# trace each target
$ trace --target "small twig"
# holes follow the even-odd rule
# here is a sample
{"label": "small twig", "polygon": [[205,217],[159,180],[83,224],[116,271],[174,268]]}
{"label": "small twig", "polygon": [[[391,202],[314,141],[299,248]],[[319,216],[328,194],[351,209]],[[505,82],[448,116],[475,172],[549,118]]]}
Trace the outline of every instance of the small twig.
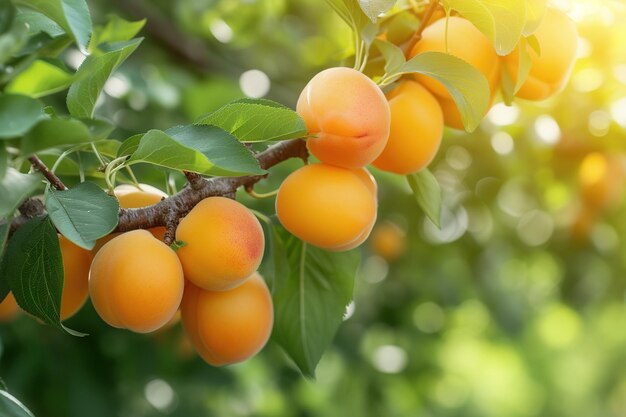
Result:
{"label": "small twig", "polygon": [[439,0],[431,0],[429,5],[425,12],[418,28],[409,41],[406,43],[404,51],[407,58],[411,52],[416,43],[420,41],[422,37],[422,34],[439,4]]}
{"label": "small twig", "polygon": [[166,216],[165,221],[166,232],[165,232],[163,241],[168,246],[172,244],[175,240],[176,229],[178,225],[179,221],[179,217],[177,215],[176,211],[173,207]]}
{"label": "small twig", "polygon": [[48,168],[36,155],[32,155],[32,156],[28,158],[29,161],[35,170],[41,172],[44,176],[50,183],[53,186],[60,191],[68,189],[59,178],[50,170]]}
{"label": "small twig", "polygon": [[183,171],[183,173],[187,179],[191,188],[195,190],[198,190],[202,188],[203,184],[203,180],[202,176],[196,173],[191,172],[187,171]]}

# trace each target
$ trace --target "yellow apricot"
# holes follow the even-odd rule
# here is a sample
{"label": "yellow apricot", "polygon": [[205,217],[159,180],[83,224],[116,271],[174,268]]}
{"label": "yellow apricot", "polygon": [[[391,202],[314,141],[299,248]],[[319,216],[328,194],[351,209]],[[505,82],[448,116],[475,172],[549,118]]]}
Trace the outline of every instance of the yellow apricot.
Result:
{"label": "yellow apricot", "polygon": [[[465,128],[463,124],[462,118],[457,106],[453,99],[448,99],[437,97],[437,100],[443,113],[444,123],[447,126],[455,129],[464,130]],[[488,108],[491,108],[493,104],[496,95],[496,91],[492,91]]]}
{"label": "yellow apricot", "polygon": [[394,261],[400,257],[404,252],[406,248],[406,233],[398,226],[394,223],[386,221],[376,227],[373,232],[371,241],[372,245],[372,249],[375,254],[390,262]]}
{"label": "yellow apricot", "polygon": [[[164,198],[169,197],[166,193],[155,187],[145,184],[139,184],[139,188],[135,185],[124,184],[115,187],[114,192],[115,197],[117,198],[121,208],[141,208],[156,204]],[[120,233],[112,233],[97,240],[95,247],[92,250],[92,254],[96,254],[103,245],[115,237],[120,235]],[[156,227],[148,229],[158,240],[163,240],[165,233],[165,227]]]}
{"label": "yellow apricot", "polygon": [[319,73],[311,79],[302,92],[297,102],[297,111],[305,121],[308,133],[315,136],[308,139],[307,145],[312,154],[321,161],[333,165],[350,168],[362,167],[372,162],[382,151],[388,139],[390,122],[389,106],[380,88],[370,79],[358,71],[348,68],[330,68]]}
{"label": "yellow apricot", "polygon": [[[484,75],[490,86],[491,92],[495,91],[499,76],[499,60],[495,49],[487,37],[470,22],[464,18],[453,16],[448,19],[447,36],[447,50],[446,46],[446,19],[437,20],[425,29],[420,40],[413,48],[410,53],[411,58],[421,53],[433,51],[438,52],[445,52],[462,59],[474,67]],[[415,78],[437,96],[447,99],[452,98],[442,83],[432,78],[416,73]]]}
{"label": "yellow apricot", "polygon": [[10,291],[5,298],[0,304],[0,323],[6,323],[11,321],[17,316],[20,311],[20,309],[12,293]]}
{"label": "yellow apricot", "polygon": [[273,306],[270,293],[265,283],[258,273],[254,274],[238,287],[227,291],[212,291],[204,290],[190,283],[186,285],[181,308],[182,321],[185,331],[199,355],[208,363],[214,366],[221,366],[244,361],[259,352],[267,342],[271,333],[273,324]]}
{"label": "yellow apricot", "polygon": [[89,272],[92,258],[90,252],[76,245],[61,235],[59,235],[59,240],[63,262],[64,274],[64,284],[62,294],[60,317],[64,320],[72,316],[79,311],[86,301],[88,294],[88,286]]}
{"label": "yellow apricot", "polygon": [[[548,8],[540,25],[534,33],[540,47],[540,56],[535,52],[533,48],[526,46],[532,61],[529,76],[515,96],[529,100],[543,100],[561,91],[567,82],[572,71],[575,62],[578,39],[577,30],[573,21],[564,13],[558,9]],[[517,79],[519,60],[519,49],[515,49],[511,54],[503,58],[506,68],[509,72],[514,83]]]}
{"label": "yellow apricot", "polygon": [[96,255],[91,266],[89,282],[89,291],[94,307],[102,319],[113,327],[124,328],[140,333],[147,333],[158,329],[167,323],[176,314],[182,298],[184,287],[184,280],[182,267],[174,251],[147,231],[143,230],[137,230],[121,234],[106,243]]}
{"label": "yellow apricot", "polygon": [[200,288],[215,291],[227,290],[236,287],[257,270],[264,253],[264,237],[262,228],[256,217],[243,205],[231,199],[220,197],[209,197],[199,203],[181,220],[176,232],[176,239],[186,244],[176,252],[182,264],[186,278]]}
{"label": "yellow apricot", "polygon": [[443,116],[441,108],[434,97],[430,92],[415,81],[406,81],[389,93],[389,103],[391,111],[391,127],[389,139],[386,146],[381,154],[372,164],[379,169],[399,174],[407,174],[416,172],[424,168],[432,161],[440,146],[443,134]]}
{"label": "yellow apricot", "polygon": [[343,248],[361,237],[364,231],[371,226],[376,217],[377,201],[376,196],[363,174],[357,174],[351,170],[320,163],[305,166],[291,173],[281,184],[276,200],[276,211],[281,224],[290,232],[302,240],[316,246],[331,250],[344,250]]}

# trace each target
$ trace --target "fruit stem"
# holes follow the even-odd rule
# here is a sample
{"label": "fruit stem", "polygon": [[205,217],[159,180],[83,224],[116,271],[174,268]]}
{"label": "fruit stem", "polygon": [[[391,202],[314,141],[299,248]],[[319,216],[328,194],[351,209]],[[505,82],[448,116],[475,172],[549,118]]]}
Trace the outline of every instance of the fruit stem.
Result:
{"label": "fruit stem", "polygon": [[424,14],[418,28],[409,41],[406,45],[404,51],[407,58],[412,50],[416,43],[420,41],[422,37],[422,34],[431,18],[434,13],[439,5],[439,0],[431,0],[429,5]]}

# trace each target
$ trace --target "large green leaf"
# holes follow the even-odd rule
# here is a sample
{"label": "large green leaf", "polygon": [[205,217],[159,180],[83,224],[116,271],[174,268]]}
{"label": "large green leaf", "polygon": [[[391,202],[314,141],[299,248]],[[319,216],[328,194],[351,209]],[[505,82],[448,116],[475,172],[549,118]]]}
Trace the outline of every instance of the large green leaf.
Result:
{"label": "large green leaf", "polygon": [[16,21],[28,24],[28,32],[29,36],[32,36],[42,32],[53,38],[66,34],[65,33],[64,29],[51,19],[42,13],[30,10],[20,10],[16,17]]}
{"label": "large green leaf", "polygon": [[[10,226],[12,221],[12,217],[9,217],[0,221],[0,271],[2,267],[2,261],[8,237],[8,234],[10,230]],[[7,277],[3,276],[0,276],[0,303],[4,300],[10,291],[10,289]]]}
{"label": "large green leaf", "polygon": [[22,135],[38,122],[42,119],[47,118],[42,104],[32,98],[21,95],[8,94],[0,95],[0,139],[14,138]]}
{"label": "large green leaf", "polygon": [[438,182],[431,172],[427,168],[415,173],[407,176],[408,182],[413,192],[417,202],[429,219],[438,227],[440,227],[442,202],[442,193]]}
{"label": "large green leaf", "polygon": [[9,155],[4,144],[5,143],[0,142],[0,181],[2,181],[6,173],[9,166]]}
{"label": "large green leaf", "polygon": [[363,12],[368,16],[371,21],[375,23],[379,15],[386,12],[393,7],[397,0],[357,0]]}
{"label": "large green leaf", "polygon": [[36,98],[45,96],[65,89],[69,87],[73,79],[73,75],[61,68],[46,61],[40,60],[35,60],[29,67],[14,78],[7,86],[5,92],[12,93],[21,94]]}
{"label": "large green leaf", "polygon": [[391,74],[397,72],[406,62],[406,60],[403,51],[397,46],[390,42],[378,39],[374,40],[374,44],[378,49],[381,53],[385,61],[385,65],[384,69],[387,74]]}
{"label": "large green leaf", "polygon": [[0,390],[0,415],[3,417],[34,417],[31,411],[26,408],[21,402],[5,390]]}
{"label": "large green leaf", "polygon": [[240,99],[226,105],[214,112],[200,119],[196,124],[214,125],[228,132],[242,142],[253,142],[272,141],[292,139],[304,136],[307,132],[305,124],[301,117],[291,109],[273,101],[261,99]]}
{"label": "large green leaf", "polygon": [[78,70],[76,74],[76,78],[70,88],[67,98],[67,105],[71,114],[76,117],[92,117],[96,102],[106,82],[110,76],[128,57],[137,48],[143,39],[139,38],[130,41],[111,44],[103,49],[103,55],[91,55],[87,57]]}
{"label": "large green leaf", "polygon": [[455,102],[459,110],[466,130],[471,132],[476,129],[488,109],[490,97],[490,90],[488,82],[481,72],[463,60],[447,53],[435,52],[425,52],[417,55],[408,61],[398,70],[397,74],[412,73],[417,73],[425,75],[440,81],[446,88]]}
{"label": "large green leaf", "polygon": [[[0,64],[4,63],[10,60],[26,43],[28,35],[28,25],[23,22],[14,19],[10,29],[4,33],[0,34]],[[7,68],[2,68],[1,74],[7,70]]]}
{"label": "large green leaf", "polygon": [[17,4],[26,6],[43,14],[51,19],[64,29],[66,33],[70,34],[82,51],[86,52],[92,32],[92,24],[90,15],[86,0],[14,0]]}
{"label": "large green leaf", "polygon": [[91,182],[84,182],[69,190],[61,191],[49,189],[46,193],[45,205],[51,219],[56,227],[64,236],[77,245],[91,251],[94,247],[97,239],[110,233],[117,226],[118,220],[119,205],[117,200],[105,192],[98,186]]}
{"label": "large green leaf", "polygon": [[21,148],[23,155],[30,155],[38,151],[53,148],[91,142],[93,139],[90,131],[88,127],[80,121],[72,119],[67,119],[55,118],[41,121],[35,126],[22,138]]}
{"label": "large green leaf", "polygon": [[277,225],[277,231],[270,236],[279,240],[286,250],[289,272],[285,272],[283,266],[272,280],[272,295],[275,311],[275,319],[273,337],[285,350],[297,365],[304,375],[314,377],[317,364],[324,352],[331,343],[343,319],[346,307],[352,299],[354,282],[360,261],[360,251],[354,251],[335,253],[313,247],[301,241]]}
{"label": "large green leaf", "polygon": [[0,35],[10,30],[17,11],[15,7],[11,1],[6,1],[0,2]]}
{"label": "large green leaf", "polygon": [[100,45],[104,43],[112,43],[128,41],[134,37],[143,27],[146,21],[145,19],[138,21],[127,21],[115,15],[111,15],[105,27],[95,28],[90,43],[89,50],[94,51]]}
{"label": "large green leaf", "polygon": [[494,46],[499,55],[505,55],[511,52],[515,47],[522,34],[526,21],[526,1],[496,0],[445,0],[446,6],[456,11],[471,22],[482,32],[487,36]]}
{"label": "large green leaf", "polygon": [[23,174],[12,168],[9,168],[4,177],[0,182],[0,218],[12,215],[21,203],[35,191],[41,184],[42,176],[38,174]]}
{"label": "large green leaf", "polygon": [[364,12],[357,0],[326,0],[326,3],[352,28],[355,33],[360,34],[361,30],[367,26],[371,21],[368,16]]}
{"label": "large green leaf", "polygon": [[206,175],[219,176],[261,175],[266,172],[259,167],[258,162],[247,148],[227,132],[215,126],[203,125],[191,125],[173,128],[166,131],[152,130],[142,136],[130,158],[129,163],[143,162],[178,170],[185,170]]}

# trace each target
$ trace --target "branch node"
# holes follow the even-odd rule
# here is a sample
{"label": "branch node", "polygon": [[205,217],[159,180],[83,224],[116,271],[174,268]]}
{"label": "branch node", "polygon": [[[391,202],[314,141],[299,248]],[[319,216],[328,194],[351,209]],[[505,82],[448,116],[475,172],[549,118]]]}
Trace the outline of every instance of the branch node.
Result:
{"label": "branch node", "polygon": [[34,169],[42,173],[44,176],[50,183],[53,187],[60,191],[67,190],[67,188],[64,184],[36,155],[31,155],[28,159]]}
{"label": "branch node", "polygon": [[187,179],[191,188],[197,191],[203,188],[204,184],[204,181],[201,175],[191,172],[187,171],[183,171],[183,173]]}
{"label": "branch node", "polygon": [[165,218],[165,224],[166,230],[163,241],[166,245],[170,246],[175,240],[176,229],[180,220],[175,209],[170,209],[167,214]]}

